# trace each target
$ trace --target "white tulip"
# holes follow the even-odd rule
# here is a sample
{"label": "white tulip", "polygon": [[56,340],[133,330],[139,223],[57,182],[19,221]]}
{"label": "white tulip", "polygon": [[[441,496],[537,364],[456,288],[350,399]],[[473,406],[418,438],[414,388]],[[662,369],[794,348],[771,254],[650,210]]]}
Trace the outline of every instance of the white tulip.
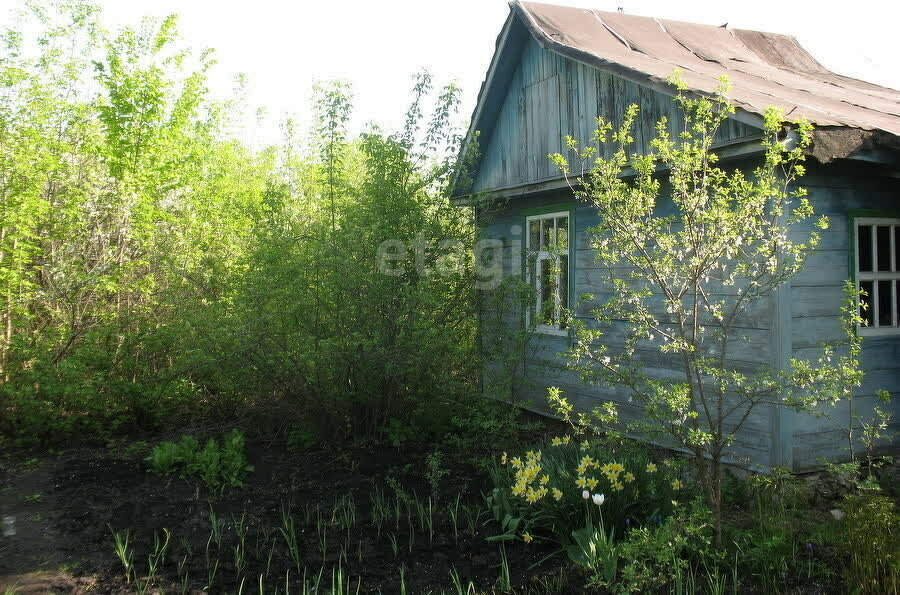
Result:
{"label": "white tulip", "polygon": [[587,499],[586,500],[590,498],[590,494],[589,491],[585,490],[584,490],[582,494],[583,499]]}
{"label": "white tulip", "polygon": [[605,498],[604,494],[594,494],[593,497],[593,501],[597,506],[601,506],[604,502]]}

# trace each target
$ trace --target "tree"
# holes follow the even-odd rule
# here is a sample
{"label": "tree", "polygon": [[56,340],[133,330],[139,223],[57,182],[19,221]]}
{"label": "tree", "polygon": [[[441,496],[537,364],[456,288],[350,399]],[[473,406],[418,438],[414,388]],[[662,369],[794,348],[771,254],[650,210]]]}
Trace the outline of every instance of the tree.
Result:
{"label": "tree", "polygon": [[[607,299],[593,310],[596,325],[573,320],[574,342],[569,361],[584,381],[617,386],[641,410],[638,420],[622,422],[610,403],[588,414],[574,415],[574,409],[556,390],[550,394],[559,411],[575,423],[659,438],[691,453],[721,540],[721,491],[723,462],[753,413],[767,405],[817,412],[824,402],[834,404],[855,371],[845,358],[832,358],[834,347],[826,347],[817,362],[791,360],[787,369],[739,363],[734,354],[743,327],[758,306],[798,272],[819,238],[816,230],[797,240],[793,225],[812,219],[813,207],[795,182],[804,173],[802,161],[811,141],[811,125],[801,121],[786,127],[778,110],[769,109],[764,116],[763,162],[749,175],[740,169],[722,167],[713,147],[718,129],[735,110],[727,99],[728,83],[723,79],[712,97],[689,96],[676,73],[671,80],[678,90],[675,100],[684,115],[684,129],[673,139],[666,119],[660,121],[648,155],[628,155],[638,106],[630,106],[619,129],[600,118],[594,140],[614,145],[610,158],[595,157],[595,148],[580,149],[570,137],[567,145],[584,160],[594,158],[592,167],[571,184],[576,197],[596,208],[602,221],[590,231],[590,244],[604,272]],[[652,360],[676,371],[668,377],[653,373]],[[568,178],[572,175],[565,157],[551,156]],[[818,230],[827,228],[827,218],[814,221]]]}

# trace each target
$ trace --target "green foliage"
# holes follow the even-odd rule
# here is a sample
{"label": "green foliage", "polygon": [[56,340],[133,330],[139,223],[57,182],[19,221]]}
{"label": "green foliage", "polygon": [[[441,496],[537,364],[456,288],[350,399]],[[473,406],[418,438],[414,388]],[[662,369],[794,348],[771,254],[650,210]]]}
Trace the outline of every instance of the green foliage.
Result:
{"label": "green foliage", "polygon": [[740,563],[745,573],[753,577],[768,590],[782,590],[790,573],[796,570],[794,566],[799,538],[798,515],[809,503],[806,483],[793,477],[786,469],[775,469],[772,475],[754,475],[747,481],[753,521],[751,528],[735,532],[730,538],[739,553]]}
{"label": "green foliage", "polygon": [[499,524],[501,533],[487,538],[488,541],[513,541],[520,538],[520,525],[526,529],[523,533],[527,533],[527,525],[523,525],[523,518],[526,513],[520,503],[514,499],[509,491],[496,486],[485,499],[487,507],[491,512],[495,521]]}
{"label": "green foliage", "polygon": [[599,527],[595,527],[590,524],[577,530],[572,531],[572,541],[565,550],[570,560],[586,568],[591,572],[590,585],[609,588],[615,584],[619,559],[618,548],[613,540],[613,530],[606,534],[601,523]]}
{"label": "green foliage", "polygon": [[290,426],[287,431],[287,445],[289,449],[302,451],[310,448],[319,442],[319,438],[317,433],[310,423],[306,422],[301,422]]}
{"label": "green foliage", "polygon": [[431,498],[431,502],[439,503],[441,496],[441,483],[446,476],[450,475],[450,471],[443,466],[443,456],[440,450],[435,450],[428,454],[425,459],[425,469],[424,476],[430,488]]}
{"label": "green foliage", "polygon": [[749,502],[749,495],[746,483],[730,471],[726,469],[723,475],[722,492],[722,502],[724,507],[731,508],[744,508]]}
{"label": "green foliage", "polygon": [[505,402],[486,398],[472,400],[462,403],[454,409],[450,419],[449,428],[444,440],[452,450],[472,456],[479,456],[505,449],[512,449],[521,445],[523,440],[542,430],[543,426],[538,421],[528,422],[522,419],[523,412],[515,405]]}
{"label": "green foliage", "polygon": [[847,586],[865,593],[900,593],[900,515],[894,502],[891,498],[870,490],[861,490],[846,497],[844,501],[846,516],[844,520],[846,528],[845,536],[841,543],[849,559],[849,566],[847,570]]}
{"label": "green foliage", "polygon": [[192,461],[194,449],[187,450],[182,448],[180,445],[173,442],[164,442],[155,446],[146,460],[150,465],[152,471],[159,474],[164,475],[173,473],[190,458]]}
{"label": "green foliage", "polygon": [[[601,513],[607,530],[622,535],[628,527],[654,522],[669,515],[682,497],[678,494],[684,487],[682,480],[678,478],[672,462],[656,465],[643,447],[630,441],[593,439],[589,442],[578,443],[568,436],[556,437],[542,449],[531,450],[522,458],[503,455],[499,464],[490,469],[495,488],[491,496],[491,505],[496,519],[505,525],[506,538],[512,538],[509,519],[522,519],[519,528],[553,540],[564,545],[569,543],[573,532],[587,526],[594,526]],[[593,498],[602,496],[602,505],[596,505]]]}
{"label": "green foliage", "polygon": [[620,568],[619,581],[615,591],[624,593],[653,591],[671,585],[693,565],[713,563],[719,559],[713,548],[713,520],[708,509],[695,503],[689,506],[681,507],[670,517],[658,524],[649,524],[631,530],[619,546]]}
{"label": "green foliage", "polygon": [[[755,366],[751,374],[736,363],[743,328],[752,308],[766,300],[800,270],[828,223],[825,217],[813,220],[812,205],[796,181],[805,173],[801,162],[812,141],[810,124],[802,121],[786,123],[776,109],[766,111],[762,163],[750,171],[720,165],[714,146],[718,130],[736,110],[727,98],[728,84],[724,78],[712,97],[689,96],[676,73],[672,80],[678,91],[676,102],[684,117],[684,129],[674,130],[666,120],[659,121],[647,155],[632,154],[632,129],[640,110],[636,104],[627,109],[619,128],[600,118],[594,141],[612,144],[607,157],[597,157],[593,145],[579,151],[579,155],[590,167],[573,186],[576,197],[597,209],[600,223],[590,231],[590,244],[601,267],[608,299],[600,302],[590,295],[595,321],[572,320],[574,342],[569,361],[585,382],[613,385],[642,410],[635,423],[622,423],[606,408],[581,417],[576,421],[671,442],[693,453],[707,502],[715,517],[720,540],[722,459],[732,455],[735,439],[761,406],[785,406],[814,413],[841,400],[844,388],[859,381],[858,361],[852,355],[833,359],[834,346],[826,347],[816,361],[792,360],[787,368]],[[667,380],[647,371],[647,360],[660,367],[659,358],[678,375]],[[552,157],[565,175],[571,174],[567,160],[559,154]],[[800,223],[813,223],[810,233],[794,233]],[[561,413],[572,416],[572,410],[557,399]],[[575,141],[569,138],[569,149],[578,150]],[[789,142],[782,142],[787,129]]]}
{"label": "green foliage", "polygon": [[244,436],[238,429],[234,429],[222,438],[221,443],[215,439],[210,438],[202,448],[194,437],[185,435],[177,442],[163,442],[155,446],[146,460],[153,472],[163,475],[179,473],[183,476],[195,476],[202,480],[211,491],[221,491],[228,487],[241,487],[246,474],[253,470],[246,457]]}
{"label": "green foliage", "polygon": [[164,429],[198,416],[234,417],[250,406],[261,412],[275,401],[301,411],[316,428],[316,439],[379,437],[390,423],[409,424],[418,437],[441,435],[458,403],[474,393],[478,364],[475,341],[474,208],[457,208],[447,199],[461,137],[453,122],[460,97],[454,84],[438,90],[427,72],[416,77],[405,125],[392,135],[373,126],[357,136],[347,128],[353,102],[347,83],[327,83],[316,88],[312,135],[305,135],[294,120],[284,121],[284,142],[257,150],[230,136],[235,123],[245,120],[241,80],[235,98],[222,103],[206,95],[211,53],[195,53],[179,44],[175,19],[145,20],[137,27],[106,33],[92,4],[77,2],[32,3],[0,42],[0,344],[0,432],[22,443],[47,443],[79,436],[103,442],[123,433]]}
{"label": "green foliage", "polygon": [[[490,373],[484,374],[483,394],[501,400],[509,400],[517,394],[520,384],[527,382],[519,372],[522,360],[538,351],[540,347],[533,342],[538,317],[525,317],[525,311],[529,304],[535,303],[535,287],[517,276],[506,276],[494,287],[486,288],[478,294],[479,323],[480,327],[479,342],[480,355]],[[480,206],[480,212],[485,212],[485,206]],[[510,320],[516,320],[518,324],[510,324]],[[496,254],[492,257],[501,262]]]}
{"label": "green foliage", "polygon": [[776,468],[769,474],[752,475],[745,480],[732,479],[733,489],[744,494],[741,507],[731,513],[737,520],[725,526],[725,544],[734,558],[736,567],[746,583],[758,584],[765,592],[784,592],[812,581],[824,585],[832,584],[839,578],[842,561],[837,553],[842,531],[838,523],[829,513],[812,508],[812,484],[806,479],[795,477],[785,469]]}
{"label": "green foliage", "polygon": [[0,97],[0,239],[0,401],[4,410],[0,430],[23,442],[48,442],[80,435],[102,441],[117,433],[162,427],[188,411],[203,411],[202,392],[190,373],[203,365],[188,334],[198,303],[219,291],[245,238],[235,233],[250,222],[266,161],[220,136],[222,107],[207,100],[204,80],[210,56],[176,47],[175,20],[146,21],[139,27],[108,35],[98,26],[98,13],[90,4],[68,3],[31,3],[19,30],[5,30],[0,55],[3,88]]}

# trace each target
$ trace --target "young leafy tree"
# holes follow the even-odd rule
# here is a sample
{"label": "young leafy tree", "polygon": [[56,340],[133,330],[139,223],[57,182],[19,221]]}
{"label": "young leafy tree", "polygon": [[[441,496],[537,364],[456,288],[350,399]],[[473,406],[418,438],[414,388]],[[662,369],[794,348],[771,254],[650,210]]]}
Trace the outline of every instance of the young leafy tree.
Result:
{"label": "young leafy tree", "polygon": [[321,437],[377,436],[389,427],[437,424],[450,410],[448,402],[472,393],[475,375],[472,263],[466,255],[474,239],[471,210],[457,208],[449,202],[447,189],[460,139],[453,120],[460,91],[453,85],[436,90],[429,74],[417,76],[403,127],[392,135],[374,127],[355,138],[346,128],[352,104],[347,84],[327,83],[316,88],[312,147],[305,159],[285,149],[281,171],[271,180],[255,244],[235,302],[233,322],[239,339],[228,367],[243,392],[281,399],[306,415],[293,423],[308,424]]}
{"label": "young leafy tree", "polygon": [[[583,160],[594,158],[593,166],[572,185],[576,196],[598,210],[601,222],[591,230],[590,243],[605,276],[606,299],[593,310],[596,325],[573,321],[574,339],[570,362],[586,382],[613,385],[641,410],[635,421],[623,423],[609,404],[577,417],[578,422],[654,438],[689,451],[694,457],[705,498],[714,515],[721,536],[721,492],[723,463],[735,455],[731,448],[752,417],[764,406],[785,406],[815,412],[825,402],[834,404],[853,369],[843,361],[831,361],[829,348],[816,363],[792,360],[787,369],[738,362],[735,353],[751,315],[802,267],[806,256],[818,243],[817,231],[799,239],[791,226],[812,219],[813,210],[803,190],[794,185],[804,171],[801,163],[811,140],[811,125],[801,121],[787,127],[776,109],[766,111],[762,162],[749,173],[720,165],[714,145],[718,129],[735,110],[727,98],[728,84],[724,79],[713,97],[689,96],[676,75],[671,79],[678,89],[676,101],[684,116],[684,128],[674,139],[665,120],[659,122],[647,155],[629,154],[638,106],[630,106],[619,129],[600,119],[595,141],[614,144],[610,157],[595,157],[592,146],[578,152]],[[550,395],[562,414],[572,418],[574,408],[556,390]],[[571,174],[566,158],[554,154],[553,159],[567,176]],[[660,362],[673,373],[667,376],[653,372]],[[828,220],[820,218],[815,225],[824,230]],[[570,149],[579,150],[572,139],[568,139]]]}
{"label": "young leafy tree", "polygon": [[209,54],[193,55],[178,44],[174,18],[153,21],[109,35],[99,28],[97,8],[87,2],[36,1],[22,4],[21,15],[0,36],[0,337],[0,428],[30,441],[79,433],[102,437],[119,425],[148,427],[177,409],[173,401],[197,403],[209,358],[199,356],[196,329],[211,310],[227,304],[233,270],[243,265],[248,241],[272,159],[262,151],[258,156],[222,134],[229,108],[207,100],[205,83]]}

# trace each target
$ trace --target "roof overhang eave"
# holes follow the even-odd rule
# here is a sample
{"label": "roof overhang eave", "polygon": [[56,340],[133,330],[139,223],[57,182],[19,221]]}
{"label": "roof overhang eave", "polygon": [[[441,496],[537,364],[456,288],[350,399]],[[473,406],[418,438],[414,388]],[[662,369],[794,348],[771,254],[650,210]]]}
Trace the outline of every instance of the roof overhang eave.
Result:
{"label": "roof overhang eave", "polygon": [[[489,195],[493,199],[508,199],[529,196],[546,192],[550,192],[578,186],[577,177],[570,177],[559,175],[532,182],[475,192],[451,198],[451,202],[457,206],[468,206],[473,204],[473,197],[479,194]],[[762,153],[766,150],[762,143],[764,136],[760,134],[731,140],[713,147],[713,151],[718,155],[720,163]],[[618,175],[623,178],[628,178],[634,176],[636,172],[630,168],[626,168]],[[667,171],[668,167],[658,166],[657,172]]]}

